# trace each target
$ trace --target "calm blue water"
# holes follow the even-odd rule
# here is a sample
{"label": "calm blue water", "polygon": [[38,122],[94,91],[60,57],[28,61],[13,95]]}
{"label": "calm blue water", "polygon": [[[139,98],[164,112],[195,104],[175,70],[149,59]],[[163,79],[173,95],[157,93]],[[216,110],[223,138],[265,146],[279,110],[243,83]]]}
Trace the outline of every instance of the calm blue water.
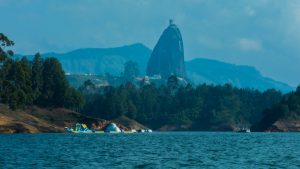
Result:
{"label": "calm blue water", "polygon": [[179,132],[170,132],[167,133],[129,134],[125,135],[119,134],[86,135],[64,134],[0,134],[0,168],[76,168],[80,169],[85,168],[300,168],[300,133],[235,133]]}

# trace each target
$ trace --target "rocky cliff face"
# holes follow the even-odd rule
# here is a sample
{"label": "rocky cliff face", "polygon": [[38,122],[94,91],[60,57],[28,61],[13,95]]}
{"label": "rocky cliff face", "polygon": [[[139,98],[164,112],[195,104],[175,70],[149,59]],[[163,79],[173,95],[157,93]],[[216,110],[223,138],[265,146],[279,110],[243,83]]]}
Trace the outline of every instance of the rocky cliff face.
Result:
{"label": "rocky cliff face", "polygon": [[161,75],[162,78],[166,79],[172,74],[176,75],[180,77],[185,77],[184,56],[184,51],[182,37],[180,32],[177,26],[171,21],[170,20],[170,25],[166,28],[161,36],[154,49],[148,62],[147,71],[147,75],[150,76],[157,75]]}

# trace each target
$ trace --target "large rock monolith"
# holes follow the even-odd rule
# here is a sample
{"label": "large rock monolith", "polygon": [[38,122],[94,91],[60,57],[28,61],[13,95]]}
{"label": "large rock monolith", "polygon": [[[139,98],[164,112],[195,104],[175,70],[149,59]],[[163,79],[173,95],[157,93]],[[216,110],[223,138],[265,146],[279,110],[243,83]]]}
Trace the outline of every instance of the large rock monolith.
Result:
{"label": "large rock monolith", "polygon": [[182,37],[180,31],[176,25],[174,24],[172,20],[170,20],[170,22],[169,26],[165,29],[163,33],[159,39],[154,49],[148,62],[147,69],[147,75],[149,76],[160,75],[163,79],[167,79],[169,76],[174,75],[185,78],[184,54],[184,51]]}

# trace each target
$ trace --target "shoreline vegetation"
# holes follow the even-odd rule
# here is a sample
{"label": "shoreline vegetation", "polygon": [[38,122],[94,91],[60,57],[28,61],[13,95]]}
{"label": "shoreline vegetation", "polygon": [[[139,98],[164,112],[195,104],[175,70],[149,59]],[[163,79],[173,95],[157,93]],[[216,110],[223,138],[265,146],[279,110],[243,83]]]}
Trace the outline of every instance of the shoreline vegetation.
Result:
{"label": "shoreline vegetation", "polygon": [[92,130],[101,130],[111,122],[116,123],[123,130],[152,128],[156,131],[237,131],[243,128],[249,128],[253,131],[300,131],[300,86],[294,91],[284,95],[279,91],[270,89],[263,92],[253,89],[239,89],[228,84],[222,85],[211,85],[203,84],[196,86],[189,84],[182,84],[182,80],[174,75],[156,84],[143,79],[138,85],[131,82],[138,73],[137,64],[133,62],[127,62],[124,67],[124,72],[120,78],[122,82],[119,86],[98,86],[88,79],[79,89],[71,88],[60,63],[56,58],[43,58],[37,53],[32,61],[24,57],[20,59],[13,59],[13,52],[7,49],[14,45],[14,42],[0,32],[0,40],[1,44],[0,51],[0,133],[35,133],[64,132],[64,127],[70,127],[77,123],[86,123]]}

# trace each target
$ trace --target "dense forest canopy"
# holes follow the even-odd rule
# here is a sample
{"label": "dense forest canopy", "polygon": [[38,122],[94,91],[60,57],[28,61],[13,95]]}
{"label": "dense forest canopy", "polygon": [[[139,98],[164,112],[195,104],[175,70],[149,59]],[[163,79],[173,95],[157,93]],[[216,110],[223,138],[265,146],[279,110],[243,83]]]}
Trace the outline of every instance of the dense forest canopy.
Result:
{"label": "dense forest canopy", "polygon": [[[248,89],[241,89],[235,88],[228,84],[223,86],[206,85],[205,84],[194,87],[190,85],[184,86],[179,85],[175,76],[171,76],[168,81],[167,85],[156,86],[153,84],[137,86],[129,82],[127,84],[116,87],[109,86],[100,88],[95,91],[95,87],[90,81],[85,83],[80,89],[85,94],[86,100],[86,104],[83,110],[84,114],[107,119],[112,119],[124,115],[134,119],[155,129],[159,128],[166,124],[171,125],[189,125],[189,129],[202,130],[215,130],[222,129],[226,130],[235,127],[242,127],[249,126],[258,122],[262,117],[262,111],[276,103],[279,103],[282,97],[281,92],[271,89],[264,92],[260,92],[256,90]],[[95,92],[87,92],[93,90]]]}

